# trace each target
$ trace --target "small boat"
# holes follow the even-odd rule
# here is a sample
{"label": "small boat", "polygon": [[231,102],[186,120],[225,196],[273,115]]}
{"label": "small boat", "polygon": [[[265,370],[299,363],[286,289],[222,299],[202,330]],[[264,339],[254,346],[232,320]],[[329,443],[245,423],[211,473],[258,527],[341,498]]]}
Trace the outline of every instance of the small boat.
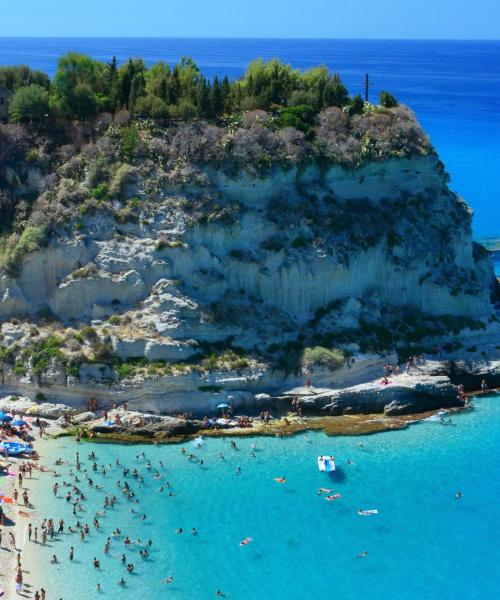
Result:
{"label": "small boat", "polygon": [[10,456],[16,456],[21,454],[33,452],[33,448],[29,445],[16,442],[0,442],[0,453],[6,454]]}
{"label": "small boat", "polygon": [[323,455],[317,457],[318,466],[319,470],[323,472],[331,472],[335,471],[335,458],[331,455]]}

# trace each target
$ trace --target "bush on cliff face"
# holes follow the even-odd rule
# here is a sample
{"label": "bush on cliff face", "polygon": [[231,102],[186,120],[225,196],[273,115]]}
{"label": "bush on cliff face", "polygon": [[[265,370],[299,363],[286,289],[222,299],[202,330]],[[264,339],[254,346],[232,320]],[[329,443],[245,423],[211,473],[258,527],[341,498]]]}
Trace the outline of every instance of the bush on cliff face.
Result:
{"label": "bush on cliff face", "polygon": [[39,227],[27,226],[19,237],[15,233],[9,237],[6,242],[3,249],[0,246],[0,267],[4,268],[15,275],[20,266],[21,259],[24,255],[34,251],[42,247],[45,243],[47,239],[47,233],[45,227]]}
{"label": "bush on cliff face", "polygon": [[325,367],[333,371],[341,367],[345,361],[345,356],[342,350],[335,348],[326,348],[319,346],[311,347],[305,349],[302,356],[302,366],[307,369],[309,369],[316,366]]}

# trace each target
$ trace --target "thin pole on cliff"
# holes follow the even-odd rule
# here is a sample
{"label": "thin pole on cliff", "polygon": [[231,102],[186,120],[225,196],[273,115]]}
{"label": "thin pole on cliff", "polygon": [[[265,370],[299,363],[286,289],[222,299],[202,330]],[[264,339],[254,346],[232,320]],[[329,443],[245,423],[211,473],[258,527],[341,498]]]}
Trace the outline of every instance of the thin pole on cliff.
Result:
{"label": "thin pole on cliff", "polygon": [[365,75],[365,102],[368,102],[369,98],[369,88],[371,84],[369,82],[369,75],[367,72]]}

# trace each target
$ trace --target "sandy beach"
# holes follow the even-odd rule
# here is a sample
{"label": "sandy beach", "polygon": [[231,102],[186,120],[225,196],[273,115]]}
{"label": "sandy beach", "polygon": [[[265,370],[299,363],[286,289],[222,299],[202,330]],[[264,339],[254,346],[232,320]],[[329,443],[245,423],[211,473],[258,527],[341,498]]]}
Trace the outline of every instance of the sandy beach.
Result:
{"label": "sandy beach", "polygon": [[[9,472],[15,473],[15,476],[6,475],[2,480],[1,492],[7,497],[12,497],[16,486],[21,493],[17,504],[3,504],[5,519],[2,529],[2,542],[0,552],[0,588],[4,593],[4,598],[12,598],[16,597],[33,598],[36,590],[40,590],[42,585],[42,578],[40,565],[37,559],[35,544],[28,541],[28,526],[30,522],[34,524],[43,518],[41,507],[43,498],[43,484],[51,474],[41,471],[40,467],[45,466],[49,467],[53,461],[49,458],[50,450],[54,448],[54,444],[46,437],[42,439],[36,438],[33,445],[41,458],[36,462],[38,468],[33,469],[31,478],[27,472],[20,490],[18,483],[19,466],[26,461],[24,459],[9,457],[6,462],[9,466]],[[22,591],[16,593],[16,586],[17,556],[20,552],[23,578],[23,586]],[[20,496],[25,489],[29,495],[30,508],[25,508]],[[15,548],[13,548],[9,539],[9,531],[15,536]]]}

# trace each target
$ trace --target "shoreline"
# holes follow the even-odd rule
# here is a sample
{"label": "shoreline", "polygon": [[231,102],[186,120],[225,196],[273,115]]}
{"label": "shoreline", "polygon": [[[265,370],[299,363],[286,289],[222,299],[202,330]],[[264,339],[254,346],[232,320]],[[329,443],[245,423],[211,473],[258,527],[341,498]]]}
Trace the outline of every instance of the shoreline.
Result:
{"label": "shoreline", "polygon": [[[36,556],[36,548],[28,540],[28,523],[41,518],[40,509],[43,503],[43,496],[45,492],[41,470],[42,462],[46,463],[50,456],[50,438],[37,438],[31,443],[39,455],[38,468],[33,469],[32,478],[27,475],[23,478],[22,490],[27,490],[29,496],[30,508],[26,510],[20,502],[5,505],[5,516],[8,520],[8,524],[3,525],[2,530],[3,535],[0,559],[0,586],[5,598],[26,597],[32,597],[37,588],[42,587],[41,566]],[[5,476],[1,492],[10,497],[17,486],[18,465],[26,461],[22,459],[13,459],[9,456],[8,462],[17,476]],[[15,576],[17,569],[16,557],[20,552],[23,577],[23,588],[20,594],[16,592]],[[7,537],[10,532],[14,534],[16,544],[14,549]],[[29,513],[30,517],[22,516],[23,512]]]}
{"label": "shoreline", "polygon": [[[88,443],[133,445],[137,444],[166,445],[184,443],[199,437],[212,438],[237,437],[289,437],[309,431],[319,431],[330,437],[343,436],[358,436],[371,435],[388,431],[406,429],[410,424],[422,421],[439,413],[455,413],[469,410],[473,407],[455,407],[438,409],[395,417],[387,416],[382,413],[320,417],[310,417],[299,419],[295,416],[290,415],[251,427],[236,427],[217,429],[201,429],[191,434],[163,437],[152,437],[138,434],[126,433],[97,433],[91,436],[82,436],[81,440]],[[65,432],[57,435],[56,439],[60,437],[75,437],[76,433]]]}
{"label": "shoreline", "polygon": [[[363,436],[388,431],[405,429],[414,423],[419,423],[437,415],[452,414],[472,410],[473,404],[467,407],[439,409],[411,415],[387,416],[382,414],[360,415],[346,415],[335,417],[310,417],[302,419],[290,416],[274,420],[267,424],[262,423],[260,427],[211,430],[202,430],[194,434],[177,439],[170,438],[158,441],[161,443],[182,443],[200,436],[207,438],[236,437],[288,437],[309,431],[321,431],[329,436]],[[48,585],[44,579],[39,546],[28,542],[28,525],[30,521],[38,524],[44,517],[40,508],[44,503],[44,497],[51,492],[46,485],[48,480],[43,478],[41,469],[42,465],[48,468],[47,476],[51,474],[56,453],[57,442],[62,432],[64,437],[74,437],[65,432],[52,422],[43,439],[35,438],[33,445],[39,454],[39,468],[34,471],[32,479],[26,478],[22,485],[29,490],[30,501],[33,506],[29,511],[32,516],[31,520],[18,515],[23,508],[19,505],[14,505],[15,521],[14,529],[18,548],[22,554],[23,574],[25,578],[22,597],[32,597],[35,590]],[[2,583],[6,598],[19,596],[15,591],[15,552],[10,552],[7,556],[2,552],[1,561]],[[137,436],[132,442],[103,434],[90,438],[82,438],[82,441],[102,443],[131,443],[138,444],[151,443],[152,439]],[[12,490],[17,479],[11,476],[9,486]],[[484,395],[477,392],[473,397]],[[487,393],[498,393],[497,389]]]}

